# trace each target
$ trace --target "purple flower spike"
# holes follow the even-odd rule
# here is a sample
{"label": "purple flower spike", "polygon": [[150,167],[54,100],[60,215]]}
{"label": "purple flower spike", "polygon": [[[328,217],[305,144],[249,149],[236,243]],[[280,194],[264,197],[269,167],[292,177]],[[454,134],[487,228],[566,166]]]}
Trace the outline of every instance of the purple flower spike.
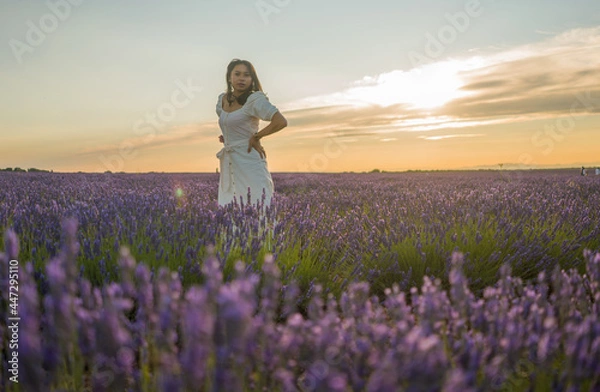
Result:
{"label": "purple flower spike", "polygon": [[19,249],[19,242],[17,234],[13,230],[9,229],[5,233],[4,239],[6,256],[9,260],[18,259]]}

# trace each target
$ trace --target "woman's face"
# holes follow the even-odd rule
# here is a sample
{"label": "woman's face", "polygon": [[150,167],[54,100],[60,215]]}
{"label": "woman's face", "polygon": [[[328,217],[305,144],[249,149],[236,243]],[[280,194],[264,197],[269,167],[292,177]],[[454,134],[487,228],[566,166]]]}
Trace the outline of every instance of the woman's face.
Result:
{"label": "woman's face", "polygon": [[240,93],[244,92],[251,87],[252,83],[252,79],[250,71],[246,65],[242,64],[237,64],[233,69],[230,76],[230,81],[234,89],[234,92]]}

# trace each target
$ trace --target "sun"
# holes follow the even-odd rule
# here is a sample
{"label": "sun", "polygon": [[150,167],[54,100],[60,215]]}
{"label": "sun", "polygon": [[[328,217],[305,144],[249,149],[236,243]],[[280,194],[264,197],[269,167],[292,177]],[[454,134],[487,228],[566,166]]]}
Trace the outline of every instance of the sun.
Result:
{"label": "sun", "polygon": [[468,95],[467,91],[461,90],[465,83],[460,76],[461,72],[474,66],[463,61],[455,60],[449,60],[426,65],[406,71],[397,70],[381,74],[376,77],[366,77],[359,81],[344,94],[350,100],[358,104],[374,104],[382,106],[389,106],[397,104],[405,104],[413,108],[430,109],[442,106],[455,99]]}
{"label": "sun", "polygon": [[481,57],[472,57],[464,59],[450,59],[434,62],[407,70],[398,69],[373,76],[366,76],[359,80],[353,82],[343,90],[333,93],[305,98],[290,104],[290,108],[323,107],[348,106],[357,108],[375,105],[386,107],[399,104],[404,105],[409,109],[432,109],[441,107],[453,100],[475,94],[463,88],[468,82],[469,71],[481,68],[490,63]]}

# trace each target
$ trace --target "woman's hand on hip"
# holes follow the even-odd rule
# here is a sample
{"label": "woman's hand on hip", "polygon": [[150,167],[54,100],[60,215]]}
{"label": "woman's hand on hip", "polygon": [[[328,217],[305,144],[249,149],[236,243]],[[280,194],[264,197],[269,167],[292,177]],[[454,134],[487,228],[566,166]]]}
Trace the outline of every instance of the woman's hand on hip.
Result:
{"label": "woman's hand on hip", "polygon": [[252,135],[249,140],[248,149],[247,153],[250,153],[253,147],[258,152],[261,158],[266,158],[266,153],[263,147],[260,142],[259,138],[258,138],[254,135]]}

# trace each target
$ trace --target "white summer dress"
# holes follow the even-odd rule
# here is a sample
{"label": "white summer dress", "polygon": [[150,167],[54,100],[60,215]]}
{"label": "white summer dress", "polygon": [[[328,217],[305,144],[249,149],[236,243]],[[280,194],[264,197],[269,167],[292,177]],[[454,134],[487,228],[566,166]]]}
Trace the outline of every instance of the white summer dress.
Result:
{"label": "white summer dress", "polygon": [[216,106],[216,112],[219,117],[219,124],[224,140],[224,147],[216,154],[220,161],[220,178],[218,196],[218,204],[222,206],[231,203],[235,199],[237,203],[247,202],[248,189],[250,189],[251,203],[255,204],[261,200],[264,190],[265,196],[264,206],[269,205],[273,192],[273,183],[265,158],[261,158],[259,153],[253,148],[250,153],[247,152],[249,140],[252,135],[258,132],[259,120],[270,121],[278,109],[270,103],[264,92],[257,91],[251,94],[244,105],[240,108],[231,112],[223,111],[222,102],[225,93],[220,93]]}

